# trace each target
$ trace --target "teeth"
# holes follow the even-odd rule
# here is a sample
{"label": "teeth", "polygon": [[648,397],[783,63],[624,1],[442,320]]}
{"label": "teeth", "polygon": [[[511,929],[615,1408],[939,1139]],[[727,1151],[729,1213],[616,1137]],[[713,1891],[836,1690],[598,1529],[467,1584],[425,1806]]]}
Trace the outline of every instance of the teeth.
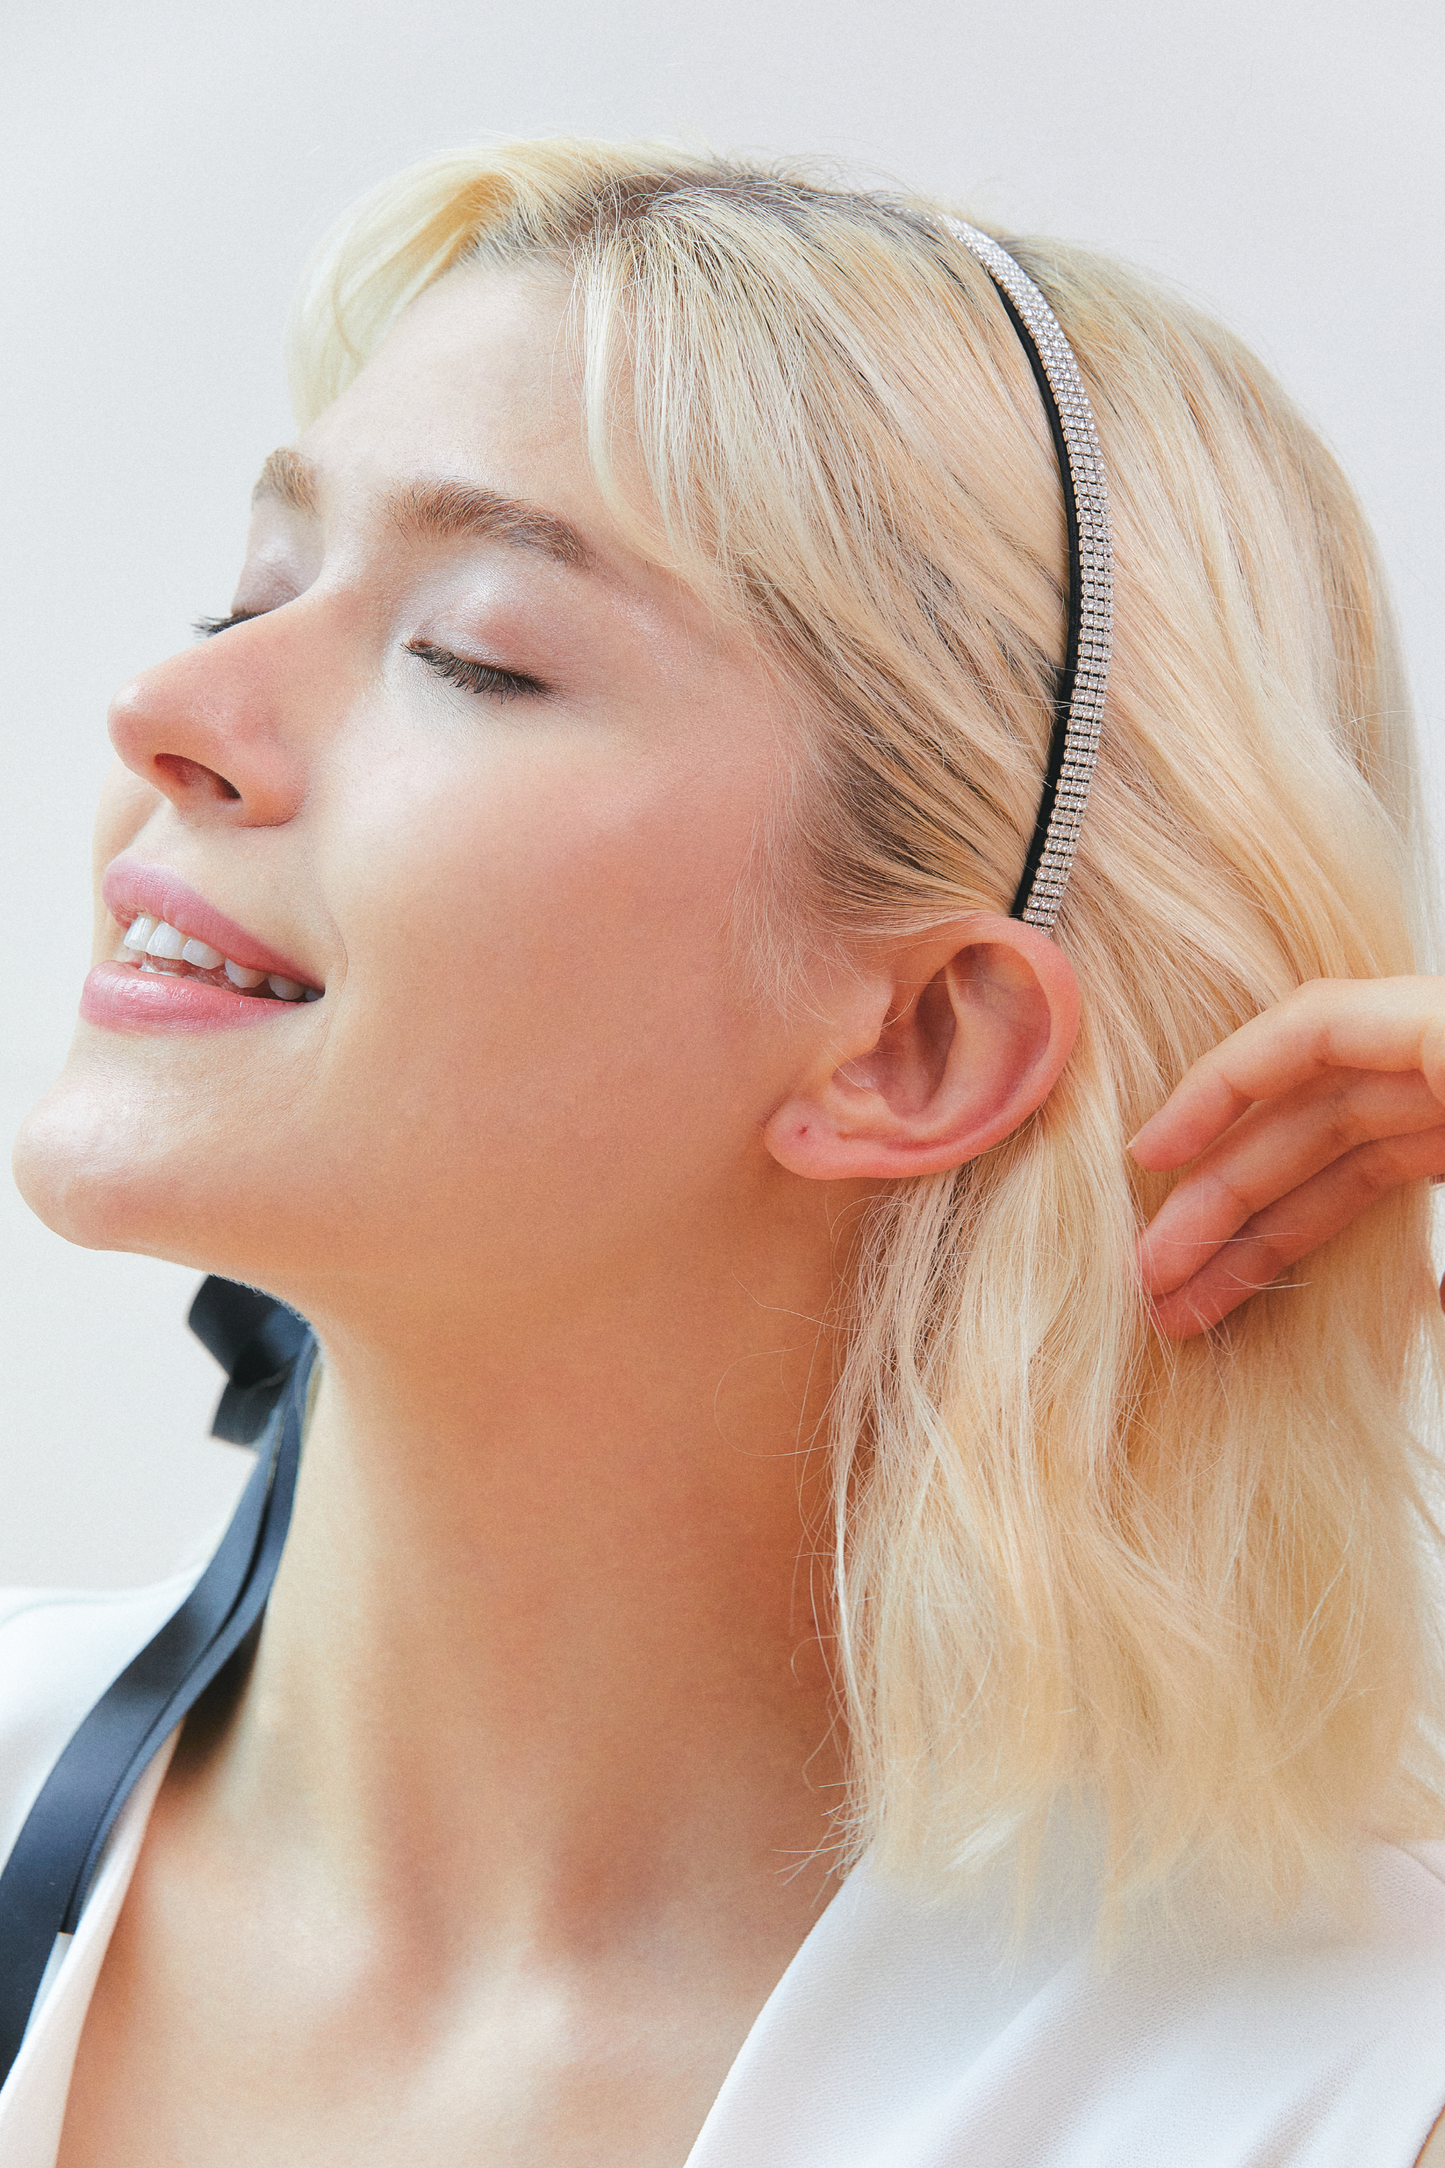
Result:
{"label": "teeth", "polygon": [[133,954],[144,972],[159,968],[147,960],[180,961],[206,973],[223,966],[226,979],[239,990],[254,991],[265,983],[274,997],[286,1002],[319,1000],[322,992],[285,976],[243,966],[225,957],[221,951],[146,912],[138,915],[123,936],[122,947]]}

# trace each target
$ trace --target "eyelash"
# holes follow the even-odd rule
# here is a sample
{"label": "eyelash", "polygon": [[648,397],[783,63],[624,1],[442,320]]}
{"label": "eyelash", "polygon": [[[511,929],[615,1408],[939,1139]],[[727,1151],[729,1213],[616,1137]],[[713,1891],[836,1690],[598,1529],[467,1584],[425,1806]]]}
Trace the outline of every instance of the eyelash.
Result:
{"label": "eyelash", "polygon": [[490,664],[458,656],[450,651],[427,642],[415,641],[407,643],[407,651],[414,655],[444,679],[475,695],[488,695],[503,701],[524,697],[543,697],[549,689],[539,681],[523,674],[507,671]]}
{"label": "eyelash", "polygon": [[[461,657],[432,643],[417,641],[407,643],[407,650],[444,679],[475,695],[489,695],[500,700],[544,696],[548,689],[539,681],[520,673],[510,672],[490,664]],[[241,610],[222,617],[203,616],[195,621],[193,628],[198,636],[209,638],[265,613]]]}

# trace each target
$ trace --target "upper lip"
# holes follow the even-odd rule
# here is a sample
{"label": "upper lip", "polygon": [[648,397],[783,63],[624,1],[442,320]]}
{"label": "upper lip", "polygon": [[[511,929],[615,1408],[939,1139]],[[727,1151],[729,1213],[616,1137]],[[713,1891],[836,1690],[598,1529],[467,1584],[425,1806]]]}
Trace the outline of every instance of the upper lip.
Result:
{"label": "upper lip", "polygon": [[239,966],[281,976],[312,988],[320,985],[313,974],[262,941],[204,899],[173,871],[121,856],[108,865],[101,884],[102,897],[113,918],[126,928],[141,914],[149,914],[210,945]]}

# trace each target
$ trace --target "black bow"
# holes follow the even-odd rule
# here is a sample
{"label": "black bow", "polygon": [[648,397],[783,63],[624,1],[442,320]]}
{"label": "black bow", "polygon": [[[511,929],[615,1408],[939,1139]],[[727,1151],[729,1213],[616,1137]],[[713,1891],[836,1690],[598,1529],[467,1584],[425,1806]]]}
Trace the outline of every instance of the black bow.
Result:
{"label": "black bow", "polygon": [[205,1280],[189,1315],[198,1335],[231,1375],[213,1426],[217,1435],[238,1443],[258,1442],[257,1461],[218,1549],[180,1607],[115,1679],[76,1730],[47,1777],[0,1872],[0,2084],[13,2064],[58,1933],[73,1933],[108,1836],[132,1790],[159,1747],[252,1633],[265,1607],[289,1524],[314,1342],[304,1321],[278,1301],[214,1276]]}
{"label": "black bow", "polygon": [[226,1442],[252,1445],[260,1436],[287,1384],[308,1334],[306,1322],[287,1305],[252,1288],[211,1275],[203,1281],[188,1314],[188,1324],[229,1377],[213,1418],[212,1434]]}

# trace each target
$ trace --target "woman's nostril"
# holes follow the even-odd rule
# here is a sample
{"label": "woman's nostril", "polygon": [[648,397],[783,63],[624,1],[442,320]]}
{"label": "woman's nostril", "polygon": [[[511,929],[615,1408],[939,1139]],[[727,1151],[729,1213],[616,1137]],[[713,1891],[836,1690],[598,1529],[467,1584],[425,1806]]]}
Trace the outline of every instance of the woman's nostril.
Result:
{"label": "woman's nostril", "polygon": [[158,753],[154,758],[153,765],[167,784],[176,790],[201,793],[222,801],[237,801],[241,794],[228,780],[217,772],[184,756]]}

